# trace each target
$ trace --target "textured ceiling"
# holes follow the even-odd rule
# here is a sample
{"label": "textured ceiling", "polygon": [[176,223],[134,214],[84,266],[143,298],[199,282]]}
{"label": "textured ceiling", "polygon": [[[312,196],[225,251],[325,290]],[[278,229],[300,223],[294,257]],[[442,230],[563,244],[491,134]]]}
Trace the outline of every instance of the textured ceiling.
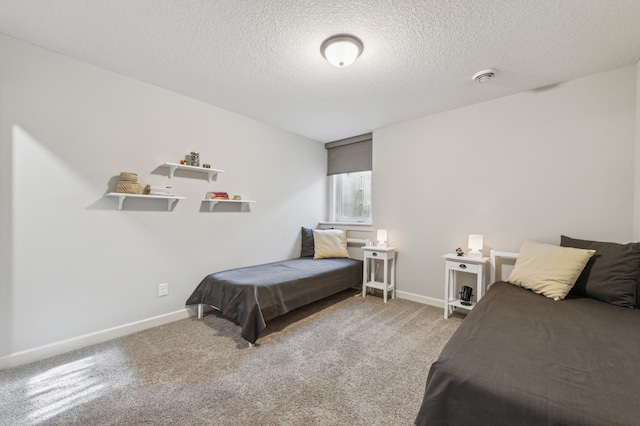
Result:
{"label": "textured ceiling", "polygon": [[[144,81],[324,142],[366,133],[378,127],[636,63],[640,57],[640,0],[365,0],[217,0],[0,0],[0,32],[75,58]],[[327,64],[318,49],[325,37],[344,32],[353,34],[364,40],[364,53],[351,67],[340,69]],[[493,66],[501,71],[494,81],[481,85],[471,82],[473,73]]]}

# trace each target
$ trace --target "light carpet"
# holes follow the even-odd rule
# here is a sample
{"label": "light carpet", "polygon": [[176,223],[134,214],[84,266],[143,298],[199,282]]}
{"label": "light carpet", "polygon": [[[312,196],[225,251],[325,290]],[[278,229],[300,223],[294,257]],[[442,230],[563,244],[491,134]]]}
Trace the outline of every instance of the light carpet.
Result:
{"label": "light carpet", "polygon": [[386,425],[412,425],[421,403],[428,369],[464,317],[455,315],[444,321],[442,309],[396,298],[384,304],[380,297],[370,295],[364,298],[347,291],[299,309],[269,322],[257,345],[251,349],[239,335],[239,326],[215,313],[209,314],[203,320],[185,319],[34,363],[0,372],[0,424],[13,425]]}

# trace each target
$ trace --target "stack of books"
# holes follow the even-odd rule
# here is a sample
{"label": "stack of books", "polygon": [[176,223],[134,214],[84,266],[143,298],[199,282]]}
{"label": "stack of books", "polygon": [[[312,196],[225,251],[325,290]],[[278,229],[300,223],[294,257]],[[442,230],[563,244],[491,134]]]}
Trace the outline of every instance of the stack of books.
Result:
{"label": "stack of books", "polygon": [[151,195],[163,195],[167,196],[172,195],[172,187],[170,186],[158,185],[149,185],[149,192],[147,192]]}
{"label": "stack of books", "polygon": [[224,199],[228,200],[229,198],[229,196],[227,192],[207,192],[206,199]]}

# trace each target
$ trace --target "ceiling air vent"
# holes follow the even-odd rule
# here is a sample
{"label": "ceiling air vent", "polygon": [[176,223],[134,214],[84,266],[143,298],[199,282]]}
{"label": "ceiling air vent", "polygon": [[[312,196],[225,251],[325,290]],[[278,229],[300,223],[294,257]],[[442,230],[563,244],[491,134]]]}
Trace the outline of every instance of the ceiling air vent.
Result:
{"label": "ceiling air vent", "polygon": [[488,82],[496,76],[498,71],[495,69],[487,69],[479,72],[474,75],[473,74],[472,80],[478,83],[484,83]]}

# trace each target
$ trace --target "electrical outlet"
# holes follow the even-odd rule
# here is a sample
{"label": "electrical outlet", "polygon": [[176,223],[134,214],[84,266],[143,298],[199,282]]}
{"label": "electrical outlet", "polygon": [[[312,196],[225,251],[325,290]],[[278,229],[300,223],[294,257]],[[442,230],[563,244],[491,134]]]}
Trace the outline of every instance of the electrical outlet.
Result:
{"label": "electrical outlet", "polygon": [[158,296],[164,296],[168,295],[169,290],[168,286],[170,285],[167,283],[160,283],[158,289]]}

